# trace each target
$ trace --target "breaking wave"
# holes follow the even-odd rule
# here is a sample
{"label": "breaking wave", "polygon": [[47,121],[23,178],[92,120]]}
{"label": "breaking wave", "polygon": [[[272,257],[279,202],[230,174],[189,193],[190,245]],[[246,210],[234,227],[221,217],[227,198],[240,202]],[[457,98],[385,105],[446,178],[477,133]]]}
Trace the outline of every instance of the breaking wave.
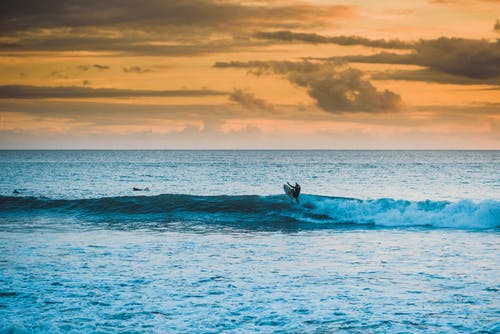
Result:
{"label": "breaking wave", "polygon": [[500,201],[486,200],[478,202],[463,200],[455,202],[441,201],[412,201],[384,198],[367,200],[311,195],[301,195],[301,203],[297,205],[284,195],[259,196],[255,195],[233,196],[226,195],[214,196],[203,196],[172,194],[164,194],[156,196],[135,196],[82,199],[54,199],[31,197],[0,196],[0,217],[20,218],[47,217],[62,218],[73,218],[79,221],[92,222],[119,221],[163,222],[217,224],[223,224],[245,228],[264,228],[268,226],[291,226],[297,229],[310,229],[333,228],[350,224],[374,226],[397,227],[426,226],[439,228],[488,229],[500,227]]}

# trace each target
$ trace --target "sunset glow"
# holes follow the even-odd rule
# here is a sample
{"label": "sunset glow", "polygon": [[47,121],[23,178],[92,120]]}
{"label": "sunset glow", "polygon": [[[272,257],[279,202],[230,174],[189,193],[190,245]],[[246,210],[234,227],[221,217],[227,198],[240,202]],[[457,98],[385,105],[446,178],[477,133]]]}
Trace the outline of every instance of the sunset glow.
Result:
{"label": "sunset glow", "polygon": [[350,1],[307,0],[303,1],[184,0],[178,1],[48,1],[40,2],[7,0],[1,3],[0,68],[0,148],[215,148],[428,149],[500,149],[500,2],[488,0]]}

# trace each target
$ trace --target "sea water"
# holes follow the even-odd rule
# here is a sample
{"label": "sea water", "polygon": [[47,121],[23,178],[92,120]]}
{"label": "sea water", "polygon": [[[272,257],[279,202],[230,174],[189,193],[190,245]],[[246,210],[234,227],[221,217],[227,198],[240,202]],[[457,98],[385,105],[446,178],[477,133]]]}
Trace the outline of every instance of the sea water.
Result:
{"label": "sea water", "polygon": [[[500,331],[500,151],[0,151],[0,333],[222,333],[367,333],[405,332],[494,333]],[[300,182],[303,191],[299,205],[281,193],[284,182]]]}

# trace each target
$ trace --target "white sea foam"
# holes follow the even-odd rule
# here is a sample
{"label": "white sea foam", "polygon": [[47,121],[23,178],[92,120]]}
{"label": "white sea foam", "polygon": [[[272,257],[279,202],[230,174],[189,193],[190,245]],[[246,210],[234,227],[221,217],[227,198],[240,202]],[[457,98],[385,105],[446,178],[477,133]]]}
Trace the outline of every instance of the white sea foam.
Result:
{"label": "white sea foam", "polygon": [[426,201],[418,202],[413,202],[402,200],[387,199],[363,200],[310,196],[304,197],[303,204],[314,214],[329,217],[333,220],[340,222],[348,222],[364,224],[374,224],[380,226],[424,226],[458,228],[494,228],[500,226],[500,202],[492,200],[487,200],[476,202],[469,200],[463,200],[455,202]]}

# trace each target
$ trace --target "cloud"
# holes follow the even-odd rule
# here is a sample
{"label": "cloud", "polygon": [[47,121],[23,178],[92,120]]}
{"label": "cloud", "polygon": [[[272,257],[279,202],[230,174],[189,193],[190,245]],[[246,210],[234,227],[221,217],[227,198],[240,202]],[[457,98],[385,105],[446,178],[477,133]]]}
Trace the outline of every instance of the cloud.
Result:
{"label": "cloud", "polygon": [[240,89],[234,89],[229,95],[230,100],[239,104],[247,109],[275,110],[274,105],[262,99],[258,98],[253,94],[249,92],[246,92]]}
{"label": "cloud", "polygon": [[[117,2],[113,1],[90,0],[80,2],[56,0],[47,0],[42,3],[35,0],[16,1],[12,0],[4,0],[0,6],[0,24],[1,32],[61,27],[71,28],[91,26],[95,27],[102,26],[150,27],[165,26],[196,26],[200,27],[232,25],[255,22],[261,25],[269,24],[290,23],[300,24],[305,19],[311,20],[328,19],[335,16],[347,16],[352,14],[348,6],[327,6],[313,5],[302,3],[294,3],[287,5],[277,5],[272,1],[262,1],[251,4],[240,3],[233,1],[201,0],[179,0],[173,1],[145,0],[141,1],[127,0]],[[90,12],[94,15],[81,15]]]}
{"label": "cloud", "polygon": [[94,64],[92,65],[80,65],[76,66],[77,69],[83,72],[86,72],[93,68],[99,71],[109,70],[110,68],[110,66],[102,65],[98,64]]}
{"label": "cloud", "polygon": [[420,106],[417,111],[427,117],[414,118],[411,113],[383,114],[360,114],[348,113],[325,118],[317,123],[308,119],[306,128],[303,120],[273,120],[274,126],[268,127],[249,117],[237,127],[230,127],[231,120],[226,117],[233,117],[238,108],[208,106],[164,105],[143,106],[126,103],[118,104],[41,101],[35,104],[28,101],[3,101],[0,105],[5,126],[0,131],[0,147],[5,148],[206,148],[315,148],[330,149],[334,148],[357,149],[381,148],[394,149],[438,149],[497,149],[500,142],[498,116],[499,104],[467,106]]}
{"label": "cloud", "polygon": [[282,41],[287,42],[292,42],[296,41],[316,44],[329,43],[347,46],[356,45],[361,45],[371,47],[393,49],[409,49],[413,47],[412,43],[405,42],[395,39],[391,40],[379,39],[369,39],[358,36],[338,36],[328,37],[312,33],[300,33],[283,30],[282,31],[266,32],[257,32],[255,35],[256,38]]}
{"label": "cloud", "polygon": [[[198,40],[191,37],[192,33],[188,31],[181,31],[183,32],[175,35],[178,37],[172,37],[167,33],[160,37],[150,36],[146,33],[140,37],[124,35],[124,36],[113,37],[88,34],[81,35],[58,35],[26,36],[20,37],[20,44],[14,48],[7,45],[0,45],[0,51],[10,51],[17,55],[22,55],[22,52],[55,51],[77,51],[110,52],[128,55],[139,56],[143,55],[160,56],[179,56],[202,55],[217,52],[240,51],[250,47],[263,46],[269,44],[268,42],[251,40],[243,38],[236,39],[230,36],[220,36],[214,39],[209,36],[197,36]],[[186,38],[185,42],[171,39],[182,38]]]}
{"label": "cloud", "polygon": [[[326,113],[318,113],[319,118],[313,120],[308,113],[298,110],[284,118],[278,119],[268,112],[262,113],[262,118],[255,118],[255,112],[250,113],[235,105],[181,105],[163,104],[143,105],[124,102],[120,103],[40,100],[35,102],[23,100],[0,101],[1,116],[4,125],[0,134],[0,147],[7,148],[143,148],[338,148],[484,148],[496,149],[499,144],[498,122],[500,110],[498,103],[455,106],[445,105],[420,106],[403,113],[372,114],[346,113],[330,116]],[[414,111],[422,117],[415,117]]]}
{"label": "cloud", "polygon": [[388,90],[379,91],[366,79],[361,71],[353,68],[342,68],[336,64],[326,63],[315,63],[308,61],[297,62],[281,61],[271,61],[267,62],[259,61],[251,62],[217,62],[214,66],[220,68],[234,67],[239,68],[250,68],[252,73],[259,75],[263,73],[272,73],[282,75],[295,85],[306,88],[307,92],[316,102],[319,107],[326,111],[334,113],[351,112],[384,112],[398,110],[402,105],[401,97],[397,94]]}
{"label": "cloud", "polygon": [[143,97],[185,97],[208,96],[226,95],[228,93],[209,89],[191,90],[139,90],[123,89],[101,88],[95,88],[71,86],[61,86],[57,87],[39,86],[15,85],[5,85],[0,87],[0,99],[32,99],[55,98],[98,98]]}
{"label": "cloud", "polygon": [[[330,22],[332,18],[349,17],[353,15],[350,7],[339,5],[324,5],[295,2],[256,1],[248,2],[209,0],[178,0],[174,1],[146,0],[142,1],[126,0],[117,2],[113,0],[104,1],[92,0],[76,2],[72,1],[48,0],[42,4],[38,1],[32,0],[19,1],[5,0],[0,3],[0,35],[3,39],[0,45],[1,50],[18,52],[29,51],[69,51],[78,50],[119,52],[135,54],[170,55],[197,54],[216,52],[220,47],[224,50],[234,43],[236,48],[248,44],[253,45],[257,41],[249,39],[251,31],[261,29],[321,26]],[[92,13],[92,15],[82,15],[82,13]]]}
{"label": "cloud", "polygon": [[401,105],[401,100],[400,96],[388,90],[380,91],[373,86],[370,81],[363,78],[362,72],[356,69],[349,68],[349,69],[338,71],[334,69],[329,69],[306,73],[295,72],[290,74],[290,81],[300,86],[307,88],[308,94],[317,101],[318,106],[326,111],[333,112],[355,111],[358,112],[384,112],[397,110]]}
{"label": "cloud", "polygon": [[[93,123],[97,122],[103,125],[113,125],[136,124],[142,119],[192,120],[198,120],[213,117],[222,119],[233,115],[238,111],[234,108],[229,110],[228,105],[222,105],[215,107],[213,105],[197,104],[147,104],[147,109],[141,104],[123,103],[99,101],[79,101],[65,100],[61,101],[45,100],[40,100],[35,103],[28,100],[2,100],[0,103],[0,110],[3,112],[27,114],[35,116],[50,118],[73,118],[76,122]],[[242,117],[241,110],[236,117]]]}
{"label": "cloud", "polygon": [[494,31],[498,33],[500,33],[500,20],[497,19],[495,24],[493,28]]}
{"label": "cloud", "polygon": [[142,68],[138,66],[132,66],[128,67],[124,67],[123,70],[124,72],[129,73],[144,73],[151,72],[151,69],[145,68],[147,69]]}
{"label": "cloud", "polygon": [[418,70],[390,70],[371,73],[371,78],[375,80],[393,80],[416,81],[431,82],[447,84],[472,85],[500,85],[500,77],[496,77],[488,79],[478,79],[444,73],[428,69],[422,69]]}
{"label": "cloud", "polygon": [[256,75],[267,74],[286,74],[290,72],[307,72],[316,71],[325,66],[321,63],[315,63],[307,60],[299,62],[289,61],[253,61],[243,62],[239,61],[221,62],[216,62],[212,67],[219,68],[245,68],[249,69],[249,72]]}
{"label": "cloud", "polygon": [[406,54],[382,53],[366,56],[357,55],[341,57],[334,57],[330,59],[364,63],[377,63],[398,64],[419,65],[435,71],[447,74],[482,80],[487,80],[500,77],[500,39],[495,42],[490,42],[486,40],[480,40],[442,37],[434,40],[422,40],[416,43],[413,52]]}
{"label": "cloud", "polygon": [[110,67],[108,66],[96,64],[91,65],[98,70],[101,71],[110,69]]}

